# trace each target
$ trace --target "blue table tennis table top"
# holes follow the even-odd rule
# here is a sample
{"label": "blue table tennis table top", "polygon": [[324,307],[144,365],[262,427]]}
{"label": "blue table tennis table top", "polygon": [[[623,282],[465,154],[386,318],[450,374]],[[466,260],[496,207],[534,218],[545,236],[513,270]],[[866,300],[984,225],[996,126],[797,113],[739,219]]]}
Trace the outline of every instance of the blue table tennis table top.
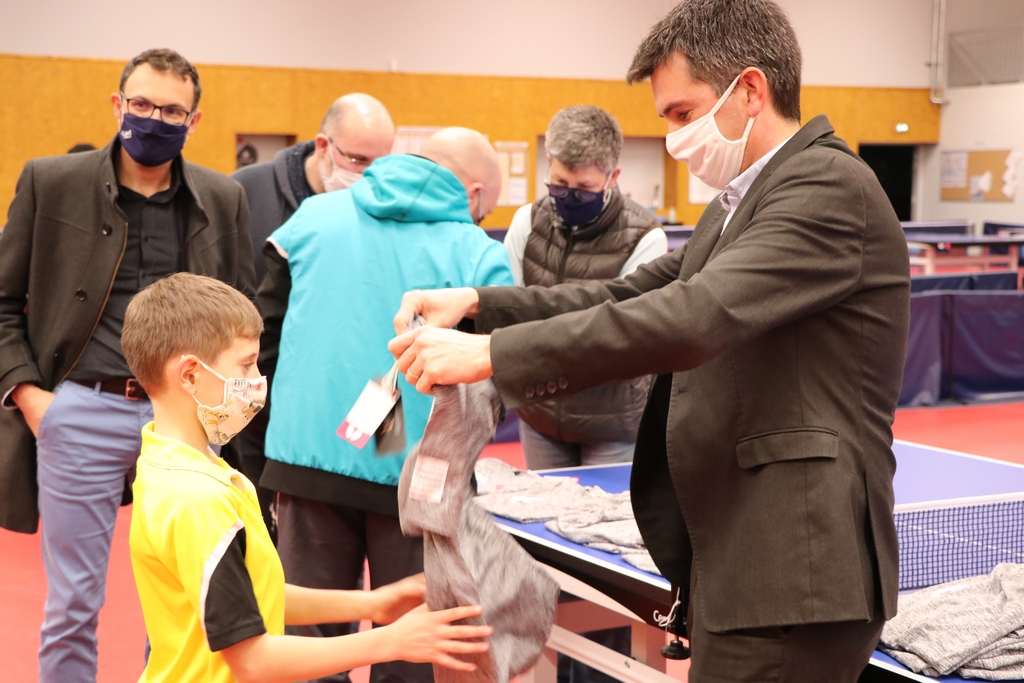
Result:
{"label": "blue table tennis table top", "polygon": [[[896,512],[990,502],[1024,499],[1024,466],[963,453],[900,441],[896,441],[893,446],[897,467],[894,483]],[[670,593],[670,584],[663,577],[643,571],[624,561],[620,556],[573,543],[545,529],[543,522],[524,524],[501,518],[499,525],[516,535],[580,558],[664,590]],[[597,486],[612,494],[629,489],[630,463],[559,470],[551,474],[578,477],[580,485]],[[922,681],[963,681],[958,676],[928,677],[914,674],[881,652],[873,654],[872,663],[911,679]]]}

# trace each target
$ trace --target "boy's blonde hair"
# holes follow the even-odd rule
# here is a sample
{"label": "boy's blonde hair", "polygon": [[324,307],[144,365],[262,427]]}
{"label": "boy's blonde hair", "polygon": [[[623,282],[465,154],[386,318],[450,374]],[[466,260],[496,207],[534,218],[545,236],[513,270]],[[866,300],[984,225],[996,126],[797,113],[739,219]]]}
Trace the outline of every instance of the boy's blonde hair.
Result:
{"label": "boy's blonde hair", "polygon": [[177,273],[154,283],[135,295],[128,305],[123,326],[121,344],[128,364],[138,381],[148,390],[162,388],[163,370],[168,360],[192,353],[210,365],[239,338],[258,339],[263,329],[262,319],[254,305],[241,293],[221,281],[208,277],[186,273]]}

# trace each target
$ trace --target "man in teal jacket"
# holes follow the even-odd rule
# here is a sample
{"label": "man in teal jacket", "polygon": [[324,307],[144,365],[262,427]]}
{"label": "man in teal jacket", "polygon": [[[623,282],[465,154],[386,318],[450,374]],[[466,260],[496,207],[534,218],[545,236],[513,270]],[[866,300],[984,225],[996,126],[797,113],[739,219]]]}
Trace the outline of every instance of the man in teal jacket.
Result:
{"label": "man in teal jacket", "polygon": [[[475,225],[495,206],[500,189],[500,171],[494,150],[481,134],[465,128],[444,129],[424,143],[420,156],[394,155],[376,160],[350,189],[314,196],[303,202],[293,217],[270,236],[265,250],[268,272],[257,299],[266,326],[259,366],[271,377],[271,414],[266,441],[267,464],[260,484],[278,493],[279,549],[288,582],[309,587],[355,589],[368,558],[371,584],[378,587],[422,570],[422,539],[402,537],[398,519],[397,484],[408,448],[421,438],[433,401],[401,380],[407,450],[399,455],[377,456],[373,439],[360,450],[335,434],[369,379],[387,374],[394,361],[386,347],[393,333],[391,317],[406,290],[513,284],[507,251]],[[431,666],[396,662],[372,667],[372,682],[433,680]],[[348,633],[352,624],[301,627],[301,634],[330,636]]]}

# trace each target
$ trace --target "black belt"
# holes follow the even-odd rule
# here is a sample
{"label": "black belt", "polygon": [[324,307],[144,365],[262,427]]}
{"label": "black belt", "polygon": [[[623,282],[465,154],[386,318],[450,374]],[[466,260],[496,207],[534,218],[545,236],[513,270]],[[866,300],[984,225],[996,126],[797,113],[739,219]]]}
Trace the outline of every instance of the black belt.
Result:
{"label": "black belt", "polygon": [[123,396],[129,400],[135,401],[149,398],[147,393],[135,378],[122,378],[101,381],[69,380],[75,383],[86,387],[93,388],[98,384],[101,392],[114,394]]}

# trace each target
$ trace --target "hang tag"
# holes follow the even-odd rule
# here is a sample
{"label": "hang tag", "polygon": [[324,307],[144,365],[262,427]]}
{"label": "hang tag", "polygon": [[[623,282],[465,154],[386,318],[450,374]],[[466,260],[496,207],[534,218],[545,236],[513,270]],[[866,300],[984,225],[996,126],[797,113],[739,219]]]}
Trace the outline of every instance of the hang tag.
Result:
{"label": "hang tag", "polygon": [[447,461],[420,454],[417,458],[410,483],[408,496],[412,499],[435,503],[440,503],[442,499],[449,465]]}
{"label": "hang tag", "polygon": [[397,366],[393,368],[383,379],[369,381],[337,431],[337,435],[360,449],[364,447],[392,411],[399,397],[397,390]]}
{"label": "hang tag", "polygon": [[406,446],[403,405],[400,390],[397,390],[397,400],[394,406],[380,426],[374,434],[376,451],[377,456],[399,455],[405,452]]}

